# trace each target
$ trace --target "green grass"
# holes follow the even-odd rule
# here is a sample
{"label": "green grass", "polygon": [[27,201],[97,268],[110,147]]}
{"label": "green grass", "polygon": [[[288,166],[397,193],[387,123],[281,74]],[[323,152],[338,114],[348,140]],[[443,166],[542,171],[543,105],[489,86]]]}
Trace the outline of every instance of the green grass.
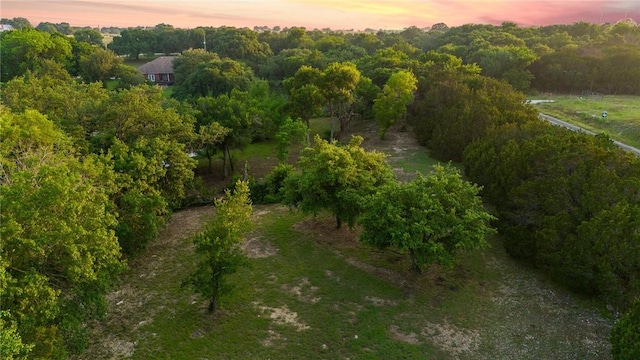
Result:
{"label": "green grass", "polygon": [[172,95],[173,91],[173,86],[167,86],[163,91],[163,96],[168,99],[170,99]]}
{"label": "green grass", "polygon": [[[260,206],[254,209],[259,215],[247,237],[270,251],[270,255],[251,259],[252,266],[229,277],[235,288],[234,293],[222,299],[218,315],[211,316],[206,313],[207,302],[179,285],[193,267],[196,258],[187,238],[170,245],[152,248],[147,257],[131,264],[133,271],[125,277],[120,292],[111,302],[116,308],[138,303],[137,310],[121,313],[122,318],[108,318],[101,334],[93,334],[93,338],[114,337],[134,346],[133,359],[398,359],[433,359],[546,358],[608,358],[607,347],[598,346],[599,357],[590,349],[584,336],[597,344],[597,332],[604,340],[611,322],[597,317],[593,321],[590,308],[574,300],[564,291],[553,286],[509,258],[495,239],[492,248],[459,256],[460,266],[447,271],[434,266],[421,275],[411,274],[408,258],[397,251],[381,251],[357,244],[355,230],[333,230],[333,218],[321,215],[314,219],[282,207]],[[109,358],[94,346],[85,358]],[[284,310],[289,322],[271,315]],[[584,321],[590,324],[584,332]]]}
{"label": "green grass", "polygon": [[[580,126],[592,131],[605,133],[614,139],[635,147],[640,147],[640,96],[624,96],[606,95],[599,99],[597,98],[582,97],[578,95],[558,95],[545,97],[556,101],[552,103],[546,103],[535,105],[541,112]],[[603,111],[607,111],[608,115],[605,120],[601,116]]]}
{"label": "green grass", "polygon": [[[245,237],[262,256],[250,258],[252,266],[231,276],[236,291],[221,300],[219,312],[213,316],[206,314],[207,301],[180,284],[194,268],[196,257],[187,234],[214,211],[209,207],[193,208],[174,214],[174,220],[141,258],[133,260],[118,289],[109,296],[110,313],[107,319],[91,327],[91,339],[95,342],[81,359],[125,358],[129,355],[134,359],[347,359],[553,359],[610,359],[607,337],[613,321],[599,314],[599,308],[588,300],[578,298],[552,284],[533,270],[510,259],[497,238],[491,239],[491,248],[458,255],[459,265],[450,271],[432,265],[422,274],[411,273],[408,256],[396,249],[383,251],[360,245],[357,240],[358,229],[334,229],[334,218],[326,214],[306,216],[281,206],[255,206],[253,225]],[[425,152],[410,148],[400,153],[407,159],[396,158],[394,166],[405,166],[404,171],[424,170],[433,164]],[[250,145],[237,158],[257,159],[275,155],[272,142]],[[326,121],[311,122],[318,132],[328,128]]]}
{"label": "green grass", "polygon": [[330,117],[321,117],[317,118],[310,119],[310,122],[309,122],[311,138],[317,134],[324,138],[325,135],[329,134],[330,130]]}
{"label": "green grass", "polygon": [[441,162],[430,157],[428,151],[424,149],[420,150],[416,150],[410,151],[406,154],[406,158],[404,159],[394,161],[391,165],[395,167],[399,167],[403,168],[405,172],[420,172],[424,174],[428,173],[433,165],[437,164]]}
{"label": "green grass", "polygon": [[[191,291],[179,287],[179,276],[163,276],[161,285],[152,287],[165,298],[171,299],[154,317],[152,322],[141,326],[133,359],[191,359],[204,357],[212,359],[284,358],[298,359],[313,358],[443,358],[444,353],[429,345],[418,346],[398,341],[389,341],[387,324],[396,323],[404,330],[403,320],[396,321],[411,305],[400,290],[388,282],[350,265],[329,248],[318,245],[292,228],[302,217],[285,209],[281,209],[273,212],[259,224],[261,240],[280,250],[274,256],[252,260],[252,268],[240,272],[231,278],[237,291],[222,300],[220,314],[212,318],[204,313],[201,300],[191,304]],[[284,309],[296,314],[299,325],[279,322],[269,318],[272,309]],[[368,296],[383,299],[397,305],[381,307],[364,299]],[[180,259],[170,261],[175,265],[193,262],[193,255],[183,254]],[[297,285],[301,287],[300,296],[293,290]]]}

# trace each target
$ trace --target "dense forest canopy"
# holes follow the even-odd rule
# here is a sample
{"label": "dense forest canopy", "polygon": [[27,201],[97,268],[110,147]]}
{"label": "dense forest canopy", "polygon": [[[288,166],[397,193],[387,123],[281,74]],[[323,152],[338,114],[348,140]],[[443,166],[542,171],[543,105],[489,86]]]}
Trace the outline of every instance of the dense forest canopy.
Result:
{"label": "dense forest canopy", "polygon": [[[194,202],[213,202],[212,192],[197,181],[195,154],[208,160],[208,170],[228,177],[238,173],[233,153],[253,142],[275,139],[282,144],[281,164],[263,181],[248,181],[253,200],[282,201],[312,214],[327,209],[336,217],[337,225],[365,223],[364,241],[384,248],[393,245],[411,252],[417,270],[431,262],[451,263],[453,250],[479,247],[491,229],[482,225],[493,219],[509,254],[531,263],[577,291],[597,296],[617,308],[625,311],[640,294],[640,160],[616,148],[607,137],[571,132],[539,122],[535,109],[525,103],[524,92],[593,92],[640,95],[640,27],[630,19],[604,25],[581,23],[525,28],[506,22],[499,26],[472,24],[452,28],[440,23],[427,30],[412,27],[399,31],[337,32],[329,30],[211,27],[180,29],[162,23],[153,28],[123,28],[105,49],[99,30],[43,22],[34,28],[24,19],[1,19],[17,30],[1,32],[0,181],[2,208],[0,286],[2,355],[35,358],[65,358],[69,352],[81,352],[86,340],[84,323],[105,313],[104,296],[131,259],[145,251],[174,211]],[[354,118],[378,124],[381,138],[395,127],[410,129],[438,160],[463,162],[466,177],[484,188],[465,184],[458,173],[439,168],[440,178],[422,178],[404,186],[397,182],[381,154],[363,150],[360,138],[346,138]],[[366,212],[366,205],[379,209],[389,205],[383,196],[396,197],[408,207],[390,209],[401,213],[420,206],[442,218],[429,208],[464,203],[439,227],[423,225],[424,234],[403,233],[404,222],[392,222],[402,236],[390,243],[378,239],[379,218]],[[170,97],[125,62],[150,54],[178,54],[174,61],[175,83]],[[331,133],[308,142],[296,166],[285,164],[288,144],[308,132],[309,120],[319,115],[331,118]],[[476,194],[495,206],[497,219],[483,212]],[[440,193],[438,201],[418,195],[426,189]],[[212,168],[212,157],[222,156],[222,168]],[[218,291],[197,290],[215,299]],[[209,237],[223,231],[217,222]],[[235,232],[229,244],[240,241]],[[199,246],[211,244],[208,237]]]}

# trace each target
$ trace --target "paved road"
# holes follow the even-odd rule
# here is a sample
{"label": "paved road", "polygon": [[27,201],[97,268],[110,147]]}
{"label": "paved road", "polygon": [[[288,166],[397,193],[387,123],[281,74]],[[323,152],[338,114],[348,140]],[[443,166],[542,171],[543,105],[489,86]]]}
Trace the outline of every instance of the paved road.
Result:
{"label": "paved road", "polygon": [[[593,135],[597,135],[595,133],[580,127],[542,113],[539,114],[540,119],[547,121],[555,125],[564,127],[569,129],[573,131],[578,131]],[[640,149],[633,147],[615,140],[612,140],[613,143],[624,150],[634,153],[636,156],[640,156]]]}

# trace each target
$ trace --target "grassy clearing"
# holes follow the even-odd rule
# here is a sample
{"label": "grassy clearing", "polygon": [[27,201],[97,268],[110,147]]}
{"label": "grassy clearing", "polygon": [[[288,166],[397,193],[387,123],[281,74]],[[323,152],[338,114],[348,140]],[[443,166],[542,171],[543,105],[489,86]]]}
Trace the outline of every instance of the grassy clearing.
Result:
{"label": "grassy clearing", "polygon": [[[396,251],[381,252],[370,248],[363,248],[356,242],[357,230],[334,229],[332,216],[320,216],[313,219],[277,206],[255,208],[255,228],[247,234],[247,251],[252,257],[252,267],[233,276],[236,292],[223,300],[220,313],[212,317],[206,314],[206,302],[179,285],[195,261],[192,247],[186,239],[175,236],[154,245],[144,260],[134,263],[121,288],[109,298],[112,311],[106,324],[91,337],[98,340],[83,358],[182,359],[281,359],[344,358],[371,359],[387,358],[392,359],[458,358],[473,359],[537,359],[544,358],[607,359],[609,350],[606,337],[612,323],[566,293],[509,259],[495,240],[493,248],[460,257],[461,266],[449,272],[434,266],[421,275],[410,274],[408,258]],[[202,218],[212,211],[208,208],[197,208],[189,216]]]}
{"label": "grassy clearing", "polygon": [[[214,212],[211,207],[194,208],[176,213],[172,221],[143,257],[133,261],[118,290],[108,296],[110,311],[107,320],[90,326],[93,343],[83,359],[459,359],[610,359],[608,337],[613,321],[601,315],[595,305],[551,284],[532,270],[513,261],[505,252],[497,239],[493,239],[491,248],[459,256],[460,265],[451,271],[432,266],[421,275],[411,274],[408,257],[397,250],[381,251],[360,245],[357,240],[358,229],[335,229],[333,217],[325,214],[310,218],[281,206],[255,206],[252,229],[248,230],[243,248],[251,258],[252,268],[243,269],[231,278],[237,289],[231,296],[222,299],[220,312],[214,316],[206,315],[207,302],[180,285],[195,263],[193,248],[188,238]],[[424,172],[428,163],[421,153],[413,152],[414,141],[400,133],[394,133],[381,148],[396,149],[389,158],[397,166],[403,160]],[[365,146],[378,146],[374,132],[365,134]],[[268,150],[256,147],[255,151],[263,156]]]}
{"label": "grassy clearing", "polygon": [[[556,101],[552,103],[544,103],[535,105],[541,112],[580,126],[595,132],[604,132],[612,138],[635,147],[640,147],[640,96],[624,96],[606,95],[601,98],[587,97],[582,97],[578,95],[559,95],[545,97]],[[607,111],[608,115],[606,119],[602,119],[602,111]]]}
{"label": "grassy clearing", "polygon": [[103,45],[106,47],[111,43],[113,42],[113,38],[120,35],[113,34],[103,33],[101,33],[101,34],[103,38]]}

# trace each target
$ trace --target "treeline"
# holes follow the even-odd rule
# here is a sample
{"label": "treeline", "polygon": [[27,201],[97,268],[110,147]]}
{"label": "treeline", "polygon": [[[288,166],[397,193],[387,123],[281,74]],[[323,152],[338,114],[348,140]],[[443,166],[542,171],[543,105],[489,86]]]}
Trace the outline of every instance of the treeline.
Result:
{"label": "treeline", "polygon": [[[640,27],[631,19],[625,19],[613,24],[594,24],[580,21],[571,25],[555,25],[535,27],[520,27],[508,21],[499,26],[472,24],[449,28],[444,24],[437,24],[429,29],[410,27],[400,31],[341,32],[328,29],[308,31],[300,26],[274,30],[268,28],[200,27],[193,29],[179,29],[167,24],[159,24],[152,28],[124,28],[108,47],[117,54],[137,59],[141,54],[177,54],[189,49],[205,48],[223,58],[227,57],[247,63],[259,77],[276,82],[290,76],[303,64],[321,68],[335,61],[354,61],[374,54],[379,50],[392,47],[409,55],[432,50],[457,56],[466,64],[479,64],[484,75],[504,80],[520,91],[536,90],[546,92],[599,92],[607,94],[640,94],[640,70],[637,65],[640,61]],[[103,38],[95,29],[72,29],[66,24],[40,23],[37,28],[50,33],[71,34],[96,44]],[[26,19],[2,19],[2,23],[14,23],[17,28],[31,28]]]}
{"label": "treeline", "polygon": [[[524,104],[524,95],[513,88],[527,89],[536,74],[530,71],[548,54],[558,54],[568,48],[603,48],[615,42],[633,55],[638,41],[638,26],[627,21],[612,25],[589,25],[589,36],[573,31],[585,27],[582,22],[569,26],[521,28],[507,22],[501,26],[472,25],[449,29],[443,23],[427,31],[411,27],[401,32],[341,33],[293,28],[277,32],[222,27],[181,30],[162,24],[151,30],[126,29],[108,50],[87,40],[31,29],[0,33],[2,82],[1,133],[2,256],[0,262],[1,334],[9,354],[62,359],[70,352],[82,351],[85,321],[105,314],[104,295],[131,258],[136,256],[154,239],[172,212],[193,201],[210,201],[212,197],[193,176],[196,164],[188,152],[209,160],[209,171],[229,176],[235,173],[233,152],[254,141],[276,139],[283,163],[290,144],[308,131],[309,119],[321,115],[331,117],[332,131],[308,146],[297,169],[281,165],[263,181],[252,184],[252,197],[289,202],[311,212],[327,207],[340,223],[352,224],[360,219],[372,229],[362,240],[381,247],[402,246],[411,253],[416,269],[429,261],[451,262],[451,249],[481,244],[473,231],[484,216],[462,217],[461,237],[453,236],[445,215],[404,234],[407,224],[388,219],[398,238],[380,238],[374,219],[358,213],[365,202],[376,209],[391,205],[375,194],[397,197],[397,207],[382,212],[399,215],[420,207],[441,207],[419,193],[424,188],[481,212],[475,198],[478,188],[463,185],[458,174],[440,170],[440,177],[418,180],[406,185],[376,177],[389,173],[359,147],[357,138],[344,147],[330,141],[344,138],[353,119],[377,121],[381,137],[394,126],[413,128],[418,139],[440,159],[463,161],[469,177],[484,186],[483,194],[495,204],[499,218],[496,223],[511,254],[528,260],[574,289],[598,295],[622,309],[638,294],[639,161],[612,146],[608,139],[573,133],[540,123],[534,109]],[[170,99],[158,87],[149,86],[135,69],[125,65],[115,52],[133,57],[146,52],[180,52],[173,64],[176,82]],[[310,161],[336,157],[346,165],[339,169]],[[633,79],[635,66],[615,66],[625,80]],[[418,247],[432,240],[439,256]],[[213,158],[222,157],[223,167],[213,169]],[[546,41],[569,36],[571,44]],[[614,88],[626,91],[621,82],[611,82]],[[466,193],[460,202],[449,193]],[[416,236],[421,240],[409,244],[401,242]],[[543,89],[559,89],[551,81]],[[310,179],[326,181],[315,187]]]}
{"label": "treeline", "polygon": [[414,130],[419,140],[430,148],[433,155],[442,160],[462,161],[468,178],[484,187],[482,194],[497,210],[497,224],[507,250],[511,255],[528,261],[576,291],[597,296],[624,310],[640,293],[640,239],[638,231],[640,224],[640,159],[619,149],[604,135],[593,136],[553,126],[539,120],[535,111],[523,104],[523,98],[502,88],[503,83],[476,75],[458,72],[431,86],[424,94],[417,94],[411,121],[415,124]]}
{"label": "treeline", "polygon": [[[432,50],[457,56],[467,64],[478,64],[482,69],[482,74],[506,81],[518,90],[525,91],[532,89],[548,92],[578,92],[587,91],[611,94],[640,94],[640,70],[637,65],[640,61],[640,28],[633,20],[628,19],[612,24],[600,25],[582,22],[571,25],[555,25],[539,27],[522,27],[506,22],[500,26],[484,25],[466,25],[450,28],[443,24],[427,30],[411,27],[399,32],[349,33],[313,30],[294,27],[279,32],[229,28],[200,28],[184,30],[161,24],[150,30],[136,29],[123,30],[109,47],[117,53],[137,58],[140,53],[179,53],[186,49],[206,47],[221,56],[249,61],[261,77],[275,81],[290,76],[300,62],[313,66],[322,67],[334,61],[352,61],[370,55],[381,49],[393,47],[408,54]],[[294,52],[286,49],[301,49]]]}
{"label": "treeline", "polygon": [[612,334],[613,354],[616,359],[632,359],[640,356],[640,329],[635,321],[640,311],[640,158],[619,149],[606,136],[578,133],[540,121],[535,111],[523,104],[523,95],[511,92],[506,84],[481,76],[466,69],[449,65],[436,74],[441,81],[428,82],[425,88],[418,87],[411,117],[416,137],[431,150],[432,154],[442,160],[462,161],[467,178],[483,186],[482,196],[496,209],[497,219],[495,223],[508,253],[533,265],[574,291],[599,298],[620,311],[628,311],[616,325]]}

